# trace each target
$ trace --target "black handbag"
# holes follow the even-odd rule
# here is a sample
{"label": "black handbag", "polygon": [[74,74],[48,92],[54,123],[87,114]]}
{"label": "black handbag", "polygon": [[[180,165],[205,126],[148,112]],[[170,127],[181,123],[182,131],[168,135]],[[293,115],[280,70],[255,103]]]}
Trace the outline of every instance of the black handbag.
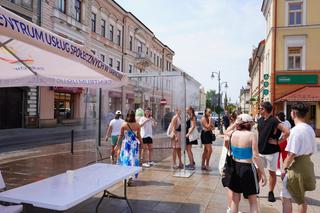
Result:
{"label": "black handbag", "polygon": [[229,140],[229,145],[228,152],[226,158],[225,164],[223,168],[222,175],[222,185],[225,187],[229,187],[232,180],[233,174],[234,176],[235,168],[235,162],[232,155],[231,150],[231,138],[233,133],[232,133]]}
{"label": "black handbag", "polygon": [[212,141],[215,141],[216,140],[216,136],[212,131]]}

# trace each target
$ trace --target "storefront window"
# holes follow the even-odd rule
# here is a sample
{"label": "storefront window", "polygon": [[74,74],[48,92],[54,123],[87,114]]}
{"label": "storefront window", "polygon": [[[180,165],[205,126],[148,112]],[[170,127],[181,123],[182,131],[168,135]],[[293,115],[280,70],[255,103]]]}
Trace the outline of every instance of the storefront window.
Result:
{"label": "storefront window", "polygon": [[74,106],[73,108],[74,101],[72,100],[74,99],[73,94],[67,93],[61,93],[55,92],[55,105],[54,109],[55,113],[54,112],[54,117],[59,120],[64,119],[73,119],[74,115],[73,111]]}

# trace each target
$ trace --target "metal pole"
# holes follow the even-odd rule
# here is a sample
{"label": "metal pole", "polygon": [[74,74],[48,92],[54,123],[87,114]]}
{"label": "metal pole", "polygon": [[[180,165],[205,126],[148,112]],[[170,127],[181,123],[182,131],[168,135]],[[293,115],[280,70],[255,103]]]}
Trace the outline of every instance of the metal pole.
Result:
{"label": "metal pole", "polygon": [[71,153],[73,156],[74,150],[74,131],[72,128],[71,133]]}
{"label": "metal pole", "polygon": [[186,152],[185,154],[186,146],[186,111],[186,101],[187,97],[186,92],[186,77],[184,72],[183,75],[183,101],[181,113],[181,144],[183,155],[184,170],[185,170],[186,160]]}
{"label": "metal pole", "polygon": [[223,134],[221,126],[221,115],[220,117],[221,109],[221,103],[220,105],[221,99],[221,84],[220,80],[221,81],[220,75],[220,71],[219,69],[218,76],[218,85],[219,83],[218,88],[218,94],[219,92],[218,101],[219,110],[218,117],[218,129],[219,129],[221,134]]}

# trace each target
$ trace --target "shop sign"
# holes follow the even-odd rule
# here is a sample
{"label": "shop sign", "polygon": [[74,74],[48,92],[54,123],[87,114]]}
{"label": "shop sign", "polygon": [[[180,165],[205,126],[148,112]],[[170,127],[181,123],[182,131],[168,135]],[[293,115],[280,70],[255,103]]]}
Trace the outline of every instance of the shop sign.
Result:
{"label": "shop sign", "polygon": [[269,78],[269,74],[264,74],[264,80],[268,80]]}
{"label": "shop sign", "polygon": [[268,87],[269,86],[269,82],[265,82],[263,83],[264,87]]}
{"label": "shop sign", "polygon": [[71,94],[81,93],[83,89],[82,88],[74,87],[52,87],[52,88],[55,92],[64,93],[73,93]]}
{"label": "shop sign", "polygon": [[264,89],[263,91],[263,95],[268,95],[269,94],[269,90],[268,89]]}
{"label": "shop sign", "polygon": [[279,84],[318,84],[318,75],[277,75],[276,78],[276,83]]}

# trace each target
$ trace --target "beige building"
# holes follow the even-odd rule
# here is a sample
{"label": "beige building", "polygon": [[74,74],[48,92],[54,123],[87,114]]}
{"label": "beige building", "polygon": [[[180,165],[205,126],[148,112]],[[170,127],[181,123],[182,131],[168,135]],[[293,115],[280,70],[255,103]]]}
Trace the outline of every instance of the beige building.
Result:
{"label": "beige building", "polygon": [[[154,71],[171,71],[174,52],[159,40],[150,29],[131,13],[125,10],[118,4],[112,0],[80,1],[82,0],[56,0],[54,1],[43,1],[41,8],[41,26],[46,28],[60,35],[76,42],[84,45],[105,63],[119,71],[129,73],[140,73]],[[96,117],[96,91],[79,88],[65,88],[43,87],[40,90],[40,122],[41,126],[55,125],[58,122],[77,122],[83,118],[85,110],[92,112],[86,116]],[[132,79],[127,87],[114,89],[109,91],[103,90],[102,108],[103,114],[120,110],[125,111],[130,108],[144,107],[147,106],[152,107],[154,112],[164,112],[164,107],[160,103],[161,99],[166,99],[169,109],[172,104],[171,93],[172,85],[171,80],[164,78],[157,78]]]}
{"label": "beige building", "polygon": [[264,98],[265,92],[264,88],[268,86],[268,83],[264,83],[264,56],[265,40],[261,40],[263,41],[260,41],[258,47],[253,50],[253,52],[252,56],[249,60],[249,66],[248,68],[250,80],[250,108],[249,113],[255,116],[258,114],[259,103],[261,103]]}

